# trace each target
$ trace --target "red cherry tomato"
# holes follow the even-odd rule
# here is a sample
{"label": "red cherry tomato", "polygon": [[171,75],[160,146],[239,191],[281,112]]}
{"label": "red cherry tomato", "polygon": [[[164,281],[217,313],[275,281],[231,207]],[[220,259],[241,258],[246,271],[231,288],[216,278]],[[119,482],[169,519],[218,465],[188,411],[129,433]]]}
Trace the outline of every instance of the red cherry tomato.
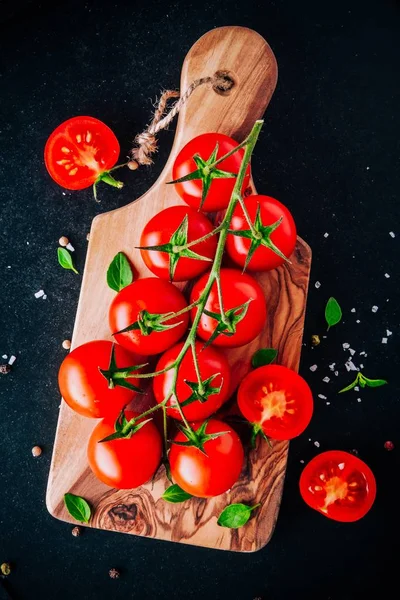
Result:
{"label": "red cherry tomato", "polygon": [[270,438],[278,440],[289,440],[301,434],[309,424],[313,411],[313,400],[311,391],[305,380],[294,371],[283,366],[277,365],[267,365],[250,372],[242,381],[238,390],[238,406],[244,417],[257,426]]}
{"label": "red cherry tomato", "polygon": [[[211,347],[203,348],[203,344],[196,342],[196,352],[200,374],[203,384],[203,392],[198,387],[198,380],[193,360],[193,354],[191,348],[186,353],[179,368],[176,385],[178,401],[185,406],[181,408],[187,420],[192,421],[203,420],[218,410],[228,397],[230,382],[230,367],[224,356],[218,351]],[[170,392],[173,378],[173,371],[172,369],[154,378],[153,383],[154,394],[157,402],[161,403]],[[184,343],[179,343],[164,353],[157,364],[156,371],[162,370],[174,362],[182,349]],[[168,416],[181,420],[179,410],[175,407],[177,402],[175,397],[168,402]],[[193,400],[185,405],[189,399]],[[212,387],[215,391],[212,394]],[[208,378],[213,378],[210,382]]]}
{"label": "red cherry tomato", "polygon": [[50,175],[60,186],[72,190],[80,190],[91,186],[105,172],[111,169],[117,162],[120,150],[118,141],[111,129],[96,118],[86,116],[70,118],[58,126],[52,133],[46,143],[44,156],[46,167]]}
{"label": "red cherry tomato", "polygon": [[[212,343],[217,346],[236,347],[246,344],[259,335],[265,323],[267,314],[264,294],[261,288],[254,278],[235,269],[221,269],[220,273],[223,307],[225,312],[242,305],[250,300],[245,316],[235,326],[235,332],[231,335],[226,335],[222,333],[216,337]],[[209,340],[218,325],[218,319],[202,313],[197,331],[198,335],[204,340]],[[206,310],[215,313],[221,314],[217,286],[214,282],[206,304]],[[205,273],[193,287],[190,300],[192,304],[198,299],[207,283],[209,274]],[[191,319],[195,318],[197,311],[197,306],[191,312]],[[240,310],[234,312],[232,316],[240,314]]]}
{"label": "red cherry tomato", "polygon": [[151,314],[163,314],[180,311],[188,305],[183,295],[172,283],[152,277],[138,280],[122,289],[116,296],[111,304],[109,312],[109,321],[110,327],[116,341],[129,350],[133,351],[146,356],[163,352],[178,341],[186,331],[188,323],[188,312],[183,313],[179,316],[164,321],[165,325],[181,324],[163,331],[152,331],[146,335],[142,333],[140,329],[136,329],[123,333],[115,333],[137,322],[139,317],[139,313],[144,310]]}
{"label": "red cherry tomato", "polygon": [[[228,136],[218,133],[208,133],[197,136],[185,145],[176,158],[173,168],[173,180],[179,179],[197,170],[198,166],[192,156],[198,154],[205,161],[209,160],[218,143],[218,150],[216,158],[220,158],[238,146],[237,142]],[[227,207],[235,184],[236,178],[213,178],[205,201],[202,207],[203,211],[217,211]],[[203,187],[201,178],[174,184],[175,188],[180,197],[188,204],[194,208],[199,209],[201,203]],[[237,174],[244,156],[244,150],[240,149],[231,156],[219,164],[216,168],[223,171]],[[249,183],[250,173],[250,165],[246,172],[242,190],[244,192]]]}
{"label": "red cherry tomato", "polygon": [[[162,443],[160,434],[152,421],[148,422],[129,438],[116,439],[111,441],[99,442],[115,432],[114,422],[106,419],[99,422],[94,429],[89,440],[87,451],[89,465],[95,476],[108,486],[120,489],[128,489],[137,487],[147,482],[155,473],[160,463],[162,452]],[[128,420],[134,417],[138,414],[127,410],[125,415]]]}
{"label": "red cherry tomato", "polygon": [[[85,343],[71,351],[62,362],[59,372],[58,379],[61,395],[69,406],[76,412],[86,417],[99,418],[111,416],[116,417],[125,406],[136,396],[134,391],[118,386],[110,389],[107,379],[100,373],[99,368],[105,370],[109,368],[113,343],[109,341],[98,340]],[[143,363],[143,358],[138,356],[115,344],[115,359],[117,367],[129,367]],[[130,378],[125,381],[140,388],[139,379]]]}
{"label": "red cherry tomato", "polygon": [[[243,448],[238,435],[226,423],[216,419],[210,419],[206,426],[206,434],[228,432],[216,438],[205,442],[203,452],[195,446],[182,446],[172,443],[169,456],[172,478],[182,489],[193,496],[206,498],[219,495],[230,489],[239,478],[244,458]],[[187,437],[180,431],[175,438],[173,442],[187,442]],[[196,431],[202,426],[202,422],[192,423],[192,428]]]}
{"label": "red cherry tomato", "polygon": [[316,456],[305,466],[300,479],[300,490],[303,500],[313,509],[334,520],[344,522],[351,522],[359,520],[372,508],[376,495],[376,481],[371,469],[359,458],[349,453],[342,451],[327,451]]}
{"label": "red cherry tomato", "polygon": [[[244,203],[252,222],[259,233],[263,234],[265,240],[269,239],[272,244],[288,259],[295,248],[297,237],[295,222],[289,210],[280,202],[272,197],[260,195],[252,195],[244,198]],[[268,271],[281,265],[286,259],[261,243],[254,252],[246,268],[255,271]],[[231,259],[243,268],[245,265],[247,256],[251,246],[252,240],[246,237],[231,234],[227,236],[226,249]],[[235,208],[229,229],[236,231],[249,231],[249,225],[239,203]],[[270,235],[264,228],[278,222],[282,216],[282,221]],[[260,222],[256,218],[258,209]]]}
{"label": "red cherry tomato", "polygon": [[[187,219],[187,235],[182,236],[187,239],[182,243],[189,243],[210,233],[213,229],[213,225],[203,214],[184,206],[172,206],[156,214],[147,224],[143,230],[139,246],[164,246],[169,244],[172,237],[179,228],[185,219]],[[217,244],[217,239],[215,235],[200,243],[192,246],[188,250],[204,257],[209,260],[203,260],[183,256],[178,258],[179,254],[166,251],[141,249],[141,255],[147,267],[157,276],[164,279],[170,279],[170,265],[176,262],[172,281],[184,281],[196,277],[208,269],[214,256]]]}

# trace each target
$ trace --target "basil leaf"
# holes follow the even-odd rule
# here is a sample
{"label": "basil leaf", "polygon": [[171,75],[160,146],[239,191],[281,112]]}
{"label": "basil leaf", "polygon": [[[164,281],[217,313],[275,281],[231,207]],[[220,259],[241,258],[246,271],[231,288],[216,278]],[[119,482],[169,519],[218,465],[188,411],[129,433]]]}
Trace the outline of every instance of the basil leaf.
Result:
{"label": "basil leaf", "polygon": [[117,292],[118,292],[128,285],[133,282],[133,273],[129,262],[125,254],[119,251],[113,259],[110,264],[107,271],[107,283],[110,288]]}
{"label": "basil leaf", "polygon": [[367,377],[363,376],[366,386],[371,387],[379,387],[384,385],[388,383],[386,380],[380,379],[368,379]]}
{"label": "basil leaf", "polygon": [[168,502],[173,503],[179,503],[191,498],[191,494],[188,493],[181,489],[177,484],[173,484],[165,490],[164,494],[162,495],[162,499]]}
{"label": "basil leaf", "polygon": [[70,515],[76,520],[81,522],[88,523],[90,519],[91,515],[91,509],[87,501],[83,498],[79,496],[70,493],[64,494],[64,502],[67,509]]}
{"label": "basil leaf", "polygon": [[252,507],[244,504],[238,503],[229,505],[223,510],[218,519],[217,524],[222,527],[224,527],[236,529],[245,525],[248,521],[250,517],[253,510],[254,510],[261,505],[259,503]]}
{"label": "basil leaf", "polygon": [[58,247],[57,251],[58,261],[61,266],[62,267],[67,270],[71,270],[78,275],[78,271],[74,268],[72,257],[69,251],[65,248]]}
{"label": "basil leaf", "polygon": [[277,356],[278,352],[275,348],[265,348],[264,349],[260,349],[254,353],[251,363],[254,368],[262,366],[267,365],[273,362]]}
{"label": "basil leaf", "polygon": [[335,298],[330,297],[326,305],[325,312],[325,318],[328,325],[328,329],[333,326],[340,322],[342,318],[342,311],[340,306]]}

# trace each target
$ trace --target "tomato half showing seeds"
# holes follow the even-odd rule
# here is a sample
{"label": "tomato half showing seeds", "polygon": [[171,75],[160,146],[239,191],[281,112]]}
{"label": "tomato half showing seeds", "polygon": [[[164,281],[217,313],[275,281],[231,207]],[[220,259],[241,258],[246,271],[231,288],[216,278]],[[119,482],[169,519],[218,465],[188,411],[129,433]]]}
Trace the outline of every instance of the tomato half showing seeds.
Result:
{"label": "tomato half showing seeds", "polygon": [[[140,279],[122,289],[116,296],[110,305],[109,316],[109,325],[116,341],[127,349],[142,355],[151,355],[161,353],[177,342],[186,331],[188,324],[188,312],[161,322],[167,313],[174,313],[186,308],[187,303],[182,293],[173,284],[161,279],[151,277]],[[130,329],[122,333],[116,333],[125,329]]]}
{"label": "tomato half showing seeds", "polygon": [[[68,405],[76,412],[86,417],[99,418],[111,416],[116,417],[119,413],[135,396],[135,391],[128,389],[117,384],[110,388],[108,379],[100,373],[99,369],[107,370],[110,365],[113,345],[111,341],[101,340],[96,340],[81,345],[70,352],[62,362],[58,376],[58,381],[61,394]],[[120,368],[143,364],[143,358],[138,356],[115,344],[114,349],[116,366]],[[140,387],[139,380],[133,377],[125,380],[130,385]]]}
{"label": "tomato half showing seeds", "polygon": [[[215,235],[184,250],[181,247],[212,232],[213,226],[209,220],[202,214],[188,207],[182,206],[172,206],[156,214],[147,224],[143,230],[140,242],[142,258],[148,268],[158,277],[175,281],[184,281],[196,277],[208,269],[215,254],[218,239]],[[147,250],[143,247],[157,247],[157,249]]]}
{"label": "tomato half showing seeds", "polygon": [[309,424],[313,411],[313,400],[311,391],[305,380],[294,371],[283,366],[277,365],[268,365],[256,369],[248,374],[241,383],[238,390],[238,406],[244,417],[255,425],[255,431],[262,430],[266,436],[278,440],[289,440],[301,434]]}
{"label": "tomato half showing seeds", "polygon": [[[152,421],[147,422],[144,426],[134,433],[131,437],[102,442],[102,440],[115,432],[114,421],[105,419],[99,422],[94,429],[89,440],[87,451],[89,465],[95,476],[108,486],[120,489],[128,489],[137,487],[147,482],[155,473],[160,463],[162,452],[162,443],[160,434]],[[127,411],[125,415],[128,420],[136,416],[134,412]]]}
{"label": "tomato half showing seeds", "polygon": [[[262,289],[253,277],[236,269],[221,269],[220,276],[223,305],[225,316],[225,324],[221,319],[221,312],[217,284],[214,282],[205,307],[208,314],[202,313],[197,331],[199,337],[217,346],[236,347],[246,344],[259,335],[265,323],[267,314],[265,297]],[[190,299],[191,303],[197,301],[208,281],[208,273],[200,278],[193,288]],[[191,319],[195,318],[197,311],[197,306],[191,310]]]}
{"label": "tomato half showing seeds", "polygon": [[[117,139],[109,127],[94,117],[80,116],[69,119],[58,126],[52,133],[46,143],[44,155],[46,167],[50,175],[60,186],[72,190],[80,190],[91,186],[116,164],[121,150]],[[118,182],[117,188],[123,186]]]}
{"label": "tomato half showing seeds", "polygon": [[[217,211],[227,207],[235,184],[236,177],[226,177],[226,175],[237,175],[244,156],[244,150],[240,149],[214,168],[210,168],[211,164],[238,146],[237,142],[228,136],[218,133],[207,133],[196,137],[183,147],[175,160],[173,168],[173,181],[178,180],[191,174],[197,172],[198,177],[179,183],[174,183],[176,191],[185,202],[194,208],[206,211]],[[248,186],[250,175],[250,165],[245,176],[242,191]],[[203,205],[202,200],[207,192]]]}
{"label": "tomato half showing seeds", "polygon": [[295,222],[289,210],[280,202],[272,197],[260,195],[251,195],[244,199],[245,206],[256,231],[257,237],[250,231],[248,223],[240,205],[236,205],[230,225],[230,229],[238,234],[228,234],[226,249],[232,260],[242,267],[246,266],[246,269],[266,271],[276,268],[285,262],[285,257],[289,259],[295,247],[297,236]]}
{"label": "tomato half showing seeds", "polygon": [[[230,384],[230,367],[225,357],[213,347],[202,348],[204,344],[196,342],[196,352],[199,370],[202,382],[200,387],[194,364],[192,349],[190,348],[184,357],[178,371],[176,386],[177,396],[186,419],[190,421],[203,420],[218,410],[228,397]],[[161,403],[167,396],[172,387],[173,377],[172,369],[154,378],[153,383],[154,394],[157,402]],[[184,343],[179,343],[164,353],[157,364],[156,371],[163,370],[174,362],[182,349]],[[168,402],[168,415],[176,419],[181,420],[175,397]]]}
{"label": "tomato half showing seeds", "polygon": [[219,495],[230,489],[239,478],[244,458],[243,448],[239,437],[228,424],[216,419],[211,419],[207,422],[199,422],[190,424],[197,433],[205,425],[205,435],[223,434],[204,442],[203,451],[194,446],[185,446],[177,445],[176,442],[188,442],[187,436],[181,432],[174,438],[169,455],[172,478],[182,489],[193,496],[206,498]]}
{"label": "tomato half showing seeds", "polygon": [[315,456],[305,467],[300,478],[300,490],[303,500],[313,509],[334,520],[344,522],[351,522],[359,520],[372,508],[376,495],[376,481],[371,469],[359,458],[349,453],[342,451],[328,451]]}

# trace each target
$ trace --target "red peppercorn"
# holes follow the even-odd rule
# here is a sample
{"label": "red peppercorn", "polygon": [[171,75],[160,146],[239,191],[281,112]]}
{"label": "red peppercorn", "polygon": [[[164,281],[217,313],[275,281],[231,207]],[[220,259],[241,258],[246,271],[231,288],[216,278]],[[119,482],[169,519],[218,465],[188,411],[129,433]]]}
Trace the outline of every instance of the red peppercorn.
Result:
{"label": "red peppercorn", "polygon": [[394,443],[391,441],[386,441],[384,444],[384,448],[388,451],[392,451],[394,448]]}

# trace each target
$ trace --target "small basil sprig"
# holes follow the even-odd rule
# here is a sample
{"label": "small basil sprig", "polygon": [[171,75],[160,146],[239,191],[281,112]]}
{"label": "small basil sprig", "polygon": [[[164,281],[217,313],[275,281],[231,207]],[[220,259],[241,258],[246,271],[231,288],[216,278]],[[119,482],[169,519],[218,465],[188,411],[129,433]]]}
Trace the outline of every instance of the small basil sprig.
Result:
{"label": "small basil sprig", "polygon": [[107,283],[110,288],[117,292],[118,292],[133,282],[133,274],[131,266],[126,256],[123,252],[118,252],[109,265],[107,272]]}
{"label": "small basil sprig", "polygon": [[90,506],[87,501],[83,498],[79,496],[70,493],[64,494],[64,503],[70,515],[79,522],[88,523],[90,519],[91,515],[91,510]]}
{"label": "small basil sprig", "polygon": [[170,503],[179,503],[191,498],[191,494],[188,493],[181,489],[177,484],[173,484],[167,488],[162,496],[162,499]]}
{"label": "small basil sprig", "polygon": [[254,353],[251,363],[254,368],[257,368],[261,366],[267,365],[271,363],[276,359],[278,352],[275,348],[264,348],[260,349]]}
{"label": "small basil sprig", "polygon": [[389,383],[385,380],[381,379],[370,379],[365,376],[360,372],[358,372],[356,377],[354,381],[350,384],[344,388],[337,393],[342,393],[350,390],[354,388],[358,385],[363,388],[368,387],[379,387]]}
{"label": "small basil sprig", "polygon": [[328,331],[332,325],[333,326],[337,324],[341,321],[342,317],[342,311],[340,306],[336,299],[330,296],[326,305],[325,310],[325,318],[328,325]]}
{"label": "small basil sprig", "polygon": [[224,527],[235,529],[239,528],[245,525],[248,521],[253,511],[261,505],[257,504],[253,506],[249,506],[241,503],[236,503],[227,506],[222,512],[219,517],[217,523],[219,526]]}
{"label": "small basil sprig", "polygon": [[66,248],[62,248],[60,246],[57,250],[58,261],[62,268],[66,269],[67,270],[71,270],[76,274],[78,274],[78,272],[74,266],[71,254],[70,253]]}

